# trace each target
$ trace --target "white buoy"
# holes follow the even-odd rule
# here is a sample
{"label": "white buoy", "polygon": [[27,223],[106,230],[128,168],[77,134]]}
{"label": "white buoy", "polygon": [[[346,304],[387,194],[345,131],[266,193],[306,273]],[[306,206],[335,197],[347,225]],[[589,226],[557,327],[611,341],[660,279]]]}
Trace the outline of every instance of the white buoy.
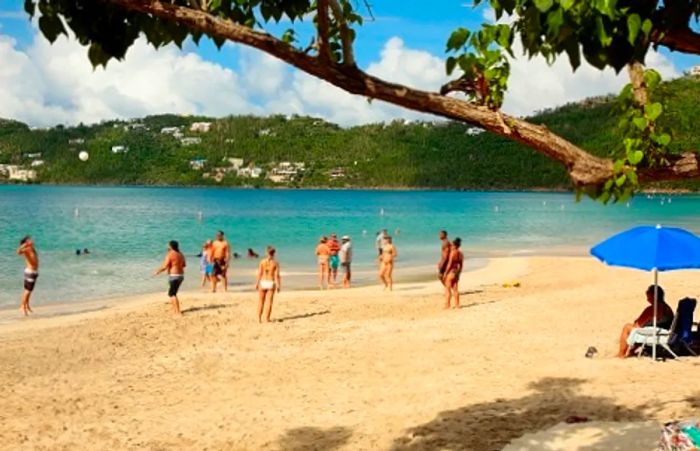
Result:
{"label": "white buoy", "polygon": [[494,212],[498,213],[499,211],[499,207],[497,206],[496,205],[493,209]]}
{"label": "white buoy", "polygon": [[626,204],[627,209],[628,208],[630,207],[630,203],[628,201]]}
{"label": "white buoy", "polygon": [[88,160],[89,159],[89,155],[88,152],[84,151],[81,151],[78,156],[80,160],[84,162]]}
{"label": "white buoy", "polygon": [[384,216],[385,214],[385,212],[383,208],[381,208],[380,211],[380,216]]}
{"label": "white buoy", "polygon": [[198,219],[200,223],[203,219],[203,213],[204,212],[200,211],[198,213]]}
{"label": "white buoy", "polygon": [[76,207],[74,210],[74,217],[77,217],[75,218],[79,217],[79,209]]}
{"label": "white buoy", "polygon": [[545,206],[547,205],[547,202],[546,201],[542,201],[542,205]]}

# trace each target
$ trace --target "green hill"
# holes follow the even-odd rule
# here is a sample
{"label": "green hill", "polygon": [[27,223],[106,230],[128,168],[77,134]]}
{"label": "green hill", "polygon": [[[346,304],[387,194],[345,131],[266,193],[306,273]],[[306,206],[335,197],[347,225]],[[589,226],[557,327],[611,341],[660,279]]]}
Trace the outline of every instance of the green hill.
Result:
{"label": "green hill", "polygon": [[[530,149],[488,133],[481,133],[464,124],[448,122],[396,122],[343,128],[316,118],[273,116],[264,118],[244,116],[215,119],[191,116],[159,115],[131,121],[111,121],[89,126],[32,129],[16,121],[0,120],[0,163],[36,170],[37,182],[81,184],[129,184],[247,186],[433,188],[468,189],[565,189],[571,187],[567,175],[560,166]],[[600,155],[606,155],[619,144],[613,98],[597,98],[543,112],[532,117],[531,121],[543,124],[577,144]],[[668,110],[663,119],[674,131],[674,149],[700,149],[700,136],[696,126],[700,111],[700,81],[687,77],[665,83],[658,93]],[[663,187],[699,189],[700,181],[688,181]],[[210,131],[189,131],[195,122],[211,122]],[[249,167],[260,168],[260,177],[251,179]],[[89,154],[88,162],[81,162],[77,156],[83,151]],[[303,168],[294,165],[280,166],[280,162],[303,163]],[[241,162],[231,158],[243,160],[242,172],[232,168]]]}

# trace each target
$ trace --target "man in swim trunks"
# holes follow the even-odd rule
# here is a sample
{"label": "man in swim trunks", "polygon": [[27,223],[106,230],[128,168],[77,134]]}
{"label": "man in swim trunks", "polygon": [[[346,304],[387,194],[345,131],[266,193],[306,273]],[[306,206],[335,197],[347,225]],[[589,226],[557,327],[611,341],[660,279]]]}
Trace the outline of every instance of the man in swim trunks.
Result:
{"label": "man in swim trunks", "polygon": [[460,307],[459,291],[459,282],[463,266],[464,257],[460,248],[461,246],[461,238],[457,238],[452,242],[443,283],[445,287],[445,309],[449,309],[451,305],[451,299],[454,298],[454,308],[456,309]]}
{"label": "man in swim trunks", "polygon": [[26,235],[21,241],[16,253],[24,257],[25,261],[24,277],[24,289],[21,298],[21,306],[20,308],[24,316],[28,316],[28,313],[33,313],[33,312],[29,305],[31,295],[35,286],[36,280],[38,277],[39,260],[33,241],[29,235]]}
{"label": "man in swim trunks", "polygon": [[346,235],[342,237],[342,244],[339,253],[340,263],[344,271],[343,284],[343,288],[349,288],[351,281],[352,246],[350,237]]}
{"label": "man in swim trunks", "polygon": [[216,292],[216,288],[219,278],[222,279],[224,290],[226,293],[228,284],[227,273],[231,256],[231,249],[229,243],[224,237],[224,232],[219,230],[216,234],[216,238],[213,242],[211,251],[213,268],[212,273],[212,292]]}
{"label": "man in swim trunks", "polygon": [[385,290],[393,290],[393,270],[395,258],[397,257],[397,251],[392,242],[394,240],[389,236],[384,237],[384,244],[382,248],[382,252],[379,258],[380,263],[379,276],[380,280],[384,283]]}
{"label": "man in swim trunks", "polygon": [[169,242],[168,246],[168,250],[163,264],[154,274],[154,277],[167,270],[169,277],[169,286],[168,295],[171,300],[173,313],[176,315],[181,315],[179,300],[177,296],[178,291],[184,280],[184,272],[186,265],[185,256],[179,251],[179,243],[174,240]]}
{"label": "man in swim trunks", "polygon": [[332,233],[327,243],[328,248],[330,253],[329,260],[329,284],[336,285],[337,279],[337,274],[340,261],[339,258],[340,245],[338,242],[336,233]]}
{"label": "man in swim trunks", "polygon": [[448,233],[444,230],[439,231],[439,238],[441,242],[441,255],[440,259],[438,263],[438,275],[439,279],[444,286],[446,281],[444,281],[451,249],[451,244],[448,238]]}

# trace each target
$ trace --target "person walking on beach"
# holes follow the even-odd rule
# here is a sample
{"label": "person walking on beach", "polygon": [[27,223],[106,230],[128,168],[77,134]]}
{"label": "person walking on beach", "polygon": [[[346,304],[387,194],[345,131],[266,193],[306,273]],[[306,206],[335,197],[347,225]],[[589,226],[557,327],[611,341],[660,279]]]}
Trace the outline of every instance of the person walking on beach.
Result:
{"label": "person walking on beach", "polygon": [[262,323],[262,317],[264,308],[267,300],[267,308],[265,314],[266,322],[271,322],[270,318],[272,309],[275,292],[279,293],[281,289],[281,285],[280,268],[278,263],[275,259],[275,255],[276,251],[274,247],[268,246],[266,252],[267,256],[260,262],[258,270],[256,285],[255,287],[259,294],[258,311],[257,309],[259,323]]}
{"label": "person walking on beach", "polygon": [[319,288],[323,290],[328,288],[328,284],[330,279],[329,272],[329,265],[330,251],[327,244],[327,238],[324,236],[320,238],[319,243],[316,249],[316,254],[319,267]]}
{"label": "person walking on beach", "polygon": [[337,282],[337,276],[339,264],[340,263],[338,254],[340,250],[340,245],[338,242],[336,233],[331,233],[330,238],[327,243],[329,250],[330,255],[329,258],[329,285],[335,286]]}
{"label": "person walking on beach", "polygon": [[200,258],[200,270],[202,274],[201,286],[204,287],[207,282],[211,282],[213,266],[212,261],[212,240],[207,240],[203,245],[202,251],[199,256]]}
{"label": "person walking on beach", "polygon": [[220,230],[216,233],[216,238],[213,242],[211,251],[212,265],[212,274],[211,278],[212,286],[212,292],[216,292],[216,287],[220,277],[221,278],[225,292],[227,291],[228,283],[227,273],[231,256],[231,248],[228,242],[224,237],[224,232]]}
{"label": "person walking on beach", "polygon": [[168,243],[168,251],[161,267],[154,272],[154,277],[167,270],[169,277],[169,286],[168,295],[171,301],[174,315],[181,315],[180,304],[177,295],[179,289],[184,280],[184,272],[186,265],[185,256],[179,251],[179,243],[173,240]]}
{"label": "person walking on beach", "polygon": [[443,282],[445,289],[445,303],[444,308],[449,309],[451,305],[451,299],[454,298],[454,304],[452,308],[456,309],[460,307],[459,292],[459,283],[460,277],[463,267],[464,258],[461,249],[461,238],[456,238],[452,243],[448,261],[446,265],[446,270]]}
{"label": "person walking on beach", "polygon": [[393,290],[393,270],[395,258],[397,257],[397,251],[390,236],[385,236],[381,254],[379,257],[380,264],[379,275],[380,280],[383,282],[385,290]]}
{"label": "person walking on beach", "polygon": [[25,267],[23,275],[23,287],[24,289],[21,298],[21,306],[20,308],[24,316],[28,316],[28,313],[33,313],[33,312],[30,306],[30,298],[35,286],[36,281],[38,277],[39,262],[38,255],[31,237],[28,235],[20,240],[20,244],[16,252],[19,255],[23,256],[25,260]]}
{"label": "person walking on beach", "polygon": [[340,264],[344,272],[343,277],[343,288],[350,288],[351,280],[352,247],[351,238],[346,235],[342,237],[342,244],[340,248],[339,254]]}
{"label": "person walking on beach", "polygon": [[447,271],[447,267],[450,255],[452,245],[449,240],[447,231],[441,230],[439,233],[439,238],[441,242],[441,255],[440,259],[438,263],[438,277],[442,284],[445,285],[445,276]]}

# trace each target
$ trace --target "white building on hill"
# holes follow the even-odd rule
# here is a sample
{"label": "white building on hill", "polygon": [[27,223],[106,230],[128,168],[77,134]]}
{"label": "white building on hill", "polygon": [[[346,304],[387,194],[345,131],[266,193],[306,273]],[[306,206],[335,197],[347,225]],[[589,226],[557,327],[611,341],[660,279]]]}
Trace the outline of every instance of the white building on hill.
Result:
{"label": "white building on hill", "polygon": [[190,127],[190,131],[195,132],[205,132],[205,133],[210,131],[212,124],[211,122],[193,122]]}

